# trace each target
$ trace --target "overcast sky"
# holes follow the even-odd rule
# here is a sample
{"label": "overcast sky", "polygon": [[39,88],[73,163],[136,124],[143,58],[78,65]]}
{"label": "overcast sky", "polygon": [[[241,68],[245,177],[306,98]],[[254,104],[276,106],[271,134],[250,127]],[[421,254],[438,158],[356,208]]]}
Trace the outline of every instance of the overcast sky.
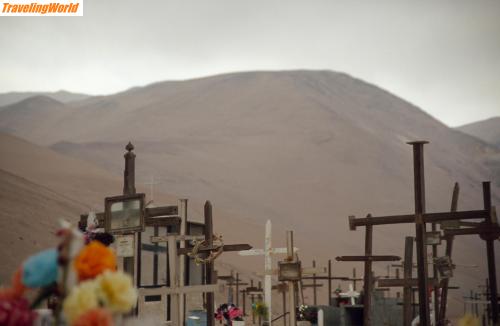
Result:
{"label": "overcast sky", "polygon": [[233,71],[299,69],[327,69],[344,72],[382,87],[419,106],[437,118],[451,126],[500,115],[500,0],[398,0],[390,1],[348,0],[302,1],[280,0],[186,0],[174,1],[84,0],[84,17],[0,17],[0,92],[34,90],[52,91],[62,89],[93,94],[106,94],[161,80],[184,79]]}

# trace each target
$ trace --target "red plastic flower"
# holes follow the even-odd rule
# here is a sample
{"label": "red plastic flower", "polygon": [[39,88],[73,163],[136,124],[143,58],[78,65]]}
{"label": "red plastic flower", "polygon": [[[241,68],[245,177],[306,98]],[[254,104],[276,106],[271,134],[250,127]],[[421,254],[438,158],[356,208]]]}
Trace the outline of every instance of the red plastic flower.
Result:
{"label": "red plastic flower", "polygon": [[20,298],[24,293],[26,289],[26,288],[22,283],[22,269],[21,267],[17,269],[12,278],[12,282],[11,287],[7,288],[1,288],[0,291],[0,300],[14,300],[12,299]]}

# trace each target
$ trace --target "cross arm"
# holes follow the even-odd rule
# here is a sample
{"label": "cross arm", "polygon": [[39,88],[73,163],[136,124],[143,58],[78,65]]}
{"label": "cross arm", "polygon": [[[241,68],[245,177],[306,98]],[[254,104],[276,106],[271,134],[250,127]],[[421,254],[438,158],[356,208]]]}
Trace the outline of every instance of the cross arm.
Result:
{"label": "cross arm", "polygon": [[[223,248],[223,252],[239,251],[252,249],[252,246],[248,244],[234,244],[230,245],[224,245]],[[178,255],[186,255],[191,252],[193,248],[192,247],[188,247],[186,248],[182,248],[178,249]],[[208,252],[217,250],[219,248],[216,246],[208,246],[199,249],[199,252]]]}
{"label": "cross arm", "polygon": [[500,238],[500,227],[497,225],[489,225],[489,226],[481,224],[479,226],[471,228],[449,229],[444,229],[444,236],[472,235],[480,235],[484,239],[490,239],[494,240]]}
{"label": "cross arm", "polygon": [[[349,224],[350,230],[356,230],[357,226],[378,225],[398,224],[411,223],[415,223],[415,214],[410,214],[408,215],[403,215],[383,216],[377,217],[355,218],[355,216],[349,216]],[[425,223],[439,222],[443,221],[452,220],[481,219],[480,218],[486,219],[490,218],[490,212],[486,210],[470,210],[472,211],[449,212],[427,213],[422,215]]]}
{"label": "cross arm", "polygon": [[205,285],[196,285],[180,287],[174,288],[176,287],[166,287],[144,288],[139,288],[138,291],[140,296],[151,295],[159,295],[178,294],[182,293],[186,294],[190,293],[211,292],[215,292],[218,288],[218,284],[209,284]]}
{"label": "cross arm", "polygon": [[[378,287],[386,288],[387,287],[417,287],[418,285],[418,279],[411,279],[407,280],[403,279],[379,279],[378,282]],[[439,286],[439,282],[438,280],[433,278],[429,278],[428,280],[428,284],[434,286]]]}
{"label": "cross arm", "polygon": [[381,255],[375,256],[377,255],[372,255],[370,256],[340,256],[336,257],[337,262],[338,261],[356,261],[360,262],[371,261],[397,261],[401,260],[401,257],[397,256],[387,255]]}

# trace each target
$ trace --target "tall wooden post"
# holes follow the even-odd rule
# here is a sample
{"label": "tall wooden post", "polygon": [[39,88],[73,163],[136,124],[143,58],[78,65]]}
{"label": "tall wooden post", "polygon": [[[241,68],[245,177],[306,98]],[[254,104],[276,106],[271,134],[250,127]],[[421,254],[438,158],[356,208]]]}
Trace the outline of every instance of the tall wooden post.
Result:
{"label": "tall wooden post", "polygon": [[[490,291],[492,318],[493,325],[497,326],[499,323],[499,313],[498,298],[497,289],[496,268],[495,263],[494,240],[492,237],[485,237],[486,243],[488,266],[488,271]],[[483,182],[483,195],[484,209],[489,212],[490,218],[486,219],[486,225],[490,226],[493,224],[491,210],[492,210],[491,203],[491,197],[490,182]]]}
{"label": "tall wooden post", "polygon": [[[316,284],[316,275],[317,274],[313,273],[313,305],[316,306],[317,304],[317,293]],[[316,265],[316,261],[314,259],[312,262],[312,266],[315,270]]]}
{"label": "tall wooden post", "polygon": [[[443,326],[445,325],[446,314],[447,298],[448,294],[449,278],[445,278],[442,282],[441,287],[441,295],[439,312],[438,325]],[[458,183],[455,183],[453,191],[451,206],[450,212],[456,212],[458,207],[459,185]],[[445,240],[446,242],[445,252],[445,256],[449,256],[451,260],[452,253],[453,243],[453,236],[446,236]]]}
{"label": "tall wooden post", "polygon": [[270,220],[267,220],[265,228],[265,239],[264,248],[265,256],[264,254],[265,260],[265,264],[264,268],[265,272],[264,281],[264,301],[267,306],[268,310],[268,316],[267,320],[270,326],[271,325],[272,317],[272,275],[270,275],[272,268],[272,255],[271,257],[272,249],[272,225]]}
{"label": "tall wooden post", "polygon": [[[371,259],[367,259],[364,263],[364,294],[363,311],[364,325],[371,325],[371,303],[373,282],[372,277],[372,263]],[[365,227],[365,256],[372,256],[373,230],[372,224]],[[371,218],[371,215],[366,216]]]}
{"label": "tall wooden post", "polygon": [[[258,317],[258,324],[261,325],[262,323],[262,318],[260,314]],[[262,289],[262,283],[260,280],[258,283],[258,288],[261,289]],[[258,299],[261,303],[262,299],[262,295],[258,295]]]}
{"label": "tall wooden post", "polygon": [[[255,301],[254,298],[254,294],[251,294],[251,299],[252,315],[252,324],[255,324],[255,314],[253,313],[253,309]],[[252,278],[250,281],[250,287],[253,288],[254,286],[254,282]]]}
{"label": "tall wooden post", "polygon": [[237,271],[236,276],[236,283],[235,285],[236,299],[235,303],[238,308],[239,306],[239,285],[240,281],[239,277],[239,273]]}
{"label": "tall wooden post", "polygon": [[428,277],[427,254],[427,250],[425,241],[426,231],[426,226],[422,215],[425,213],[425,190],[424,167],[424,155],[423,148],[427,141],[417,141],[408,143],[413,146],[414,174],[415,217],[416,236],[417,256],[417,264],[418,268],[417,272],[418,278],[419,300],[419,310],[420,326],[428,326],[431,324],[430,319],[430,315],[428,291]]}
{"label": "tall wooden post", "polygon": [[[170,287],[179,288],[179,277],[177,273],[178,260],[177,253],[177,243],[174,237],[170,237],[168,240],[168,257],[170,269]],[[171,311],[171,320],[174,325],[182,325],[181,322],[179,313],[180,301],[179,295],[170,295]]]}
{"label": "tall wooden post", "polygon": [[356,291],[357,289],[357,280],[356,269],[354,266],[353,271],[353,290]]}
{"label": "tall wooden post", "polygon": [[[413,247],[414,237],[405,237],[405,251],[403,273],[404,280],[408,280],[412,279],[413,259]],[[412,301],[412,296],[413,292],[411,286],[405,285],[403,289],[403,312],[404,326],[411,326],[413,316]]]}
{"label": "tall wooden post", "polygon": [[[188,199],[180,199],[179,211],[181,219],[180,230],[180,235],[187,235],[187,209]],[[185,274],[186,262],[186,255],[181,255],[179,258],[179,282],[181,287],[186,286]],[[181,293],[179,299],[179,312],[181,325],[185,325],[186,302],[186,298],[185,294]],[[180,242],[180,248],[186,248],[186,242],[182,239]]]}
{"label": "tall wooden post", "polygon": [[[125,148],[127,151],[124,155],[125,162],[123,194],[126,195],[131,195],[136,193],[135,184],[135,159],[136,155],[133,153],[134,147],[130,141]],[[123,270],[134,278],[138,287],[140,286],[140,272],[139,267],[137,271],[137,275],[135,275],[134,264],[134,257],[123,257]],[[140,242],[141,238],[140,233],[135,233],[135,239],[136,253],[136,257],[138,261],[138,266],[140,266],[141,250]]]}
{"label": "tall wooden post", "polygon": [[[212,210],[212,206],[210,201],[206,201],[204,208],[205,237],[208,246],[213,246],[213,231]],[[207,322],[207,326],[214,326],[214,294],[215,293],[211,292],[206,293],[206,298]],[[205,284],[211,284],[215,283],[214,276],[214,263],[209,261],[206,265],[206,275]]]}
{"label": "tall wooden post", "polygon": [[[295,292],[296,294],[295,286],[294,282],[290,281],[288,282],[289,304],[289,326],[296,326],[296,297]],[[287,260],[293,261],[294,257],[294,252],[293,247],[294,249],[293,238],[293,231],[287,231]]]}
{"label": "tall wooden post", "polygon": [[328,260],[328,290],[327,299],[328,297],[327,305],[330,306],[331,304],[332,283],[332,271],[331,260]]}

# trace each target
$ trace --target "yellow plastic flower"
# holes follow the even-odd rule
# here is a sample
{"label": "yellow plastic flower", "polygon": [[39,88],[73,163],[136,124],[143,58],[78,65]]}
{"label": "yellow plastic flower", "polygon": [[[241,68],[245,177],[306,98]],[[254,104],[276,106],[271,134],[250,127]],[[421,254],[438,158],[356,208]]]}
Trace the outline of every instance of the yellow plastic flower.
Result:
{"label": "yellow plastic flower", "polygon": [[77,286],[72,289],[68,296],[64,301],[63,306],[63,310],[67,320],[71,323],[82,314],[86,312],[91,309],[98,307],[99,303],[97,295],[97,288],[98,284],[94,281],[86,281],[81,283]]}
{"label": "yellow plastic flower", "polygon": [[469,314],[466,314],[459,320],[458,325],[461,326],[479,326],[480,324],[480,323],[479,319]]}
{"label": "yellow plastic flower", "polygon": [[137,291],[133,286],[131,277],[127,274],[121,271],[105,271],[103,274],[99,275],[96,281],[99,285],[99,296],[102,300],[105,306],[114,312],[125,313],[129,312],[136,305],[137,299]]}

